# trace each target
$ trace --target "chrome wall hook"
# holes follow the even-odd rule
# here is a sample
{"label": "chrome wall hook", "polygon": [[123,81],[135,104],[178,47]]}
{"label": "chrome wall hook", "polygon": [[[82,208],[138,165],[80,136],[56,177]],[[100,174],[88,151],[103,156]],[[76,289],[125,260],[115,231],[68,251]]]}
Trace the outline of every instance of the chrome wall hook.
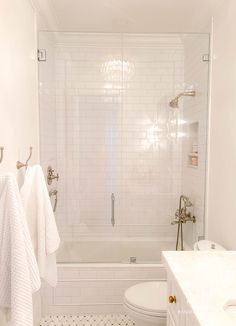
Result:
{"label": "chrome wall hook", "polygon": [[0,147],[0,164],[2,162],[3,158],[4,147]]}
{"label": "chrome wall hook", "polygon": [[26,163],[23,163],[19,161],[17,161],[16,165],[17,169],[19,169],[23,167],[26,167],[27,169],[28,163],[30,160],[32,156],[33,148],[34,147],[30,147],[29,149],[30,153],[28,159],[27,158]]}

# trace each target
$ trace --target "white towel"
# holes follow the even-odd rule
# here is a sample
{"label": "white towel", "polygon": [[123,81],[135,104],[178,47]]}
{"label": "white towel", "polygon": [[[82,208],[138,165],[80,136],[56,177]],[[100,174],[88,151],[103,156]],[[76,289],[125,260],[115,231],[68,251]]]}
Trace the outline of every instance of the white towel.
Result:
{"label": "white towel", "polygon": [[32,292],[39,290],[41,283],[38,268],[33,249],[28,229],[16,179],[14,175],[10,175],[0,176],[0,306],[10,309],[11,315],[11,326],[33,326]]}
{"label": "white towel", "polygon": [[55,287],[57,283],[56,253],[56,251],[59,247],[60,241],[56,223],[44,176],[42,169],[38,164],[32,167],[28,167],[25,176],[24,183],[21,189],[21,194],[31,237],[40,273],[41,278],[51,285]]}

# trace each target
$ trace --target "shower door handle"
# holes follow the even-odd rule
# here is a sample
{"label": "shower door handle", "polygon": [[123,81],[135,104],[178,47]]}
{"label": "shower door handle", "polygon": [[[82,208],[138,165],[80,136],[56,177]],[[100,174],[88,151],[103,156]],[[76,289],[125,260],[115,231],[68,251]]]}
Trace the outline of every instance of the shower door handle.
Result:
{"label": "shower door handle", "polygon": [[115,225],[115,196],[113,192],[111,195],[111,223],[114,228]]}

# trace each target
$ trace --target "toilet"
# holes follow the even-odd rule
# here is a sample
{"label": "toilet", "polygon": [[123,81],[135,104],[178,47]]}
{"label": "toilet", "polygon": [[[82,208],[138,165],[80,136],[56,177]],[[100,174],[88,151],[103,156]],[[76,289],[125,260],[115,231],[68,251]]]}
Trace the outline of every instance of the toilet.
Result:
{"label": "toilet", "polygon": [[[137,284],[129,288],[125,292],[124,297],[124,301],[123,305],[126,312],[135,323],[136,326],[162,326],[166,325],[167,303],[167,281],[156,281],[154,282],[146,282]],[[207,240],[200,240],[194,244],[194,251],[211,251],[213,250],[218,251],[227,250],[215,242]]]}
{"label": "toilet", "polygon": [[210,251],[214,250],[219,251],[225,251],[226,249],[220,245],[212,241],[206,240],[202,240],[197,242],[194,244],[194,251]]}
{"label": "toilet", "polygon": [[126,290],[124,297],[124,307],[126,312],[134,321],[136,326],[145,326],[151,325],[162,326],[166,325],[167,297],[167,281],[156,281],[154,282],[148,282],[140,283],[131,287]]}

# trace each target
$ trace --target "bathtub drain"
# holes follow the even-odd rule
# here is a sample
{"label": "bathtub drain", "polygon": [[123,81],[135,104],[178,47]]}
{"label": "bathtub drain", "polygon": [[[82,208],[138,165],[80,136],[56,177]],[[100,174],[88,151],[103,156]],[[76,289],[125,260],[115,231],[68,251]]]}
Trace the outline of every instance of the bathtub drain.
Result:
{"label": "bathtub drain", "polygon": [[137,262],[137,258],[135,257],[130,257],[130,263],[136,263]]}

